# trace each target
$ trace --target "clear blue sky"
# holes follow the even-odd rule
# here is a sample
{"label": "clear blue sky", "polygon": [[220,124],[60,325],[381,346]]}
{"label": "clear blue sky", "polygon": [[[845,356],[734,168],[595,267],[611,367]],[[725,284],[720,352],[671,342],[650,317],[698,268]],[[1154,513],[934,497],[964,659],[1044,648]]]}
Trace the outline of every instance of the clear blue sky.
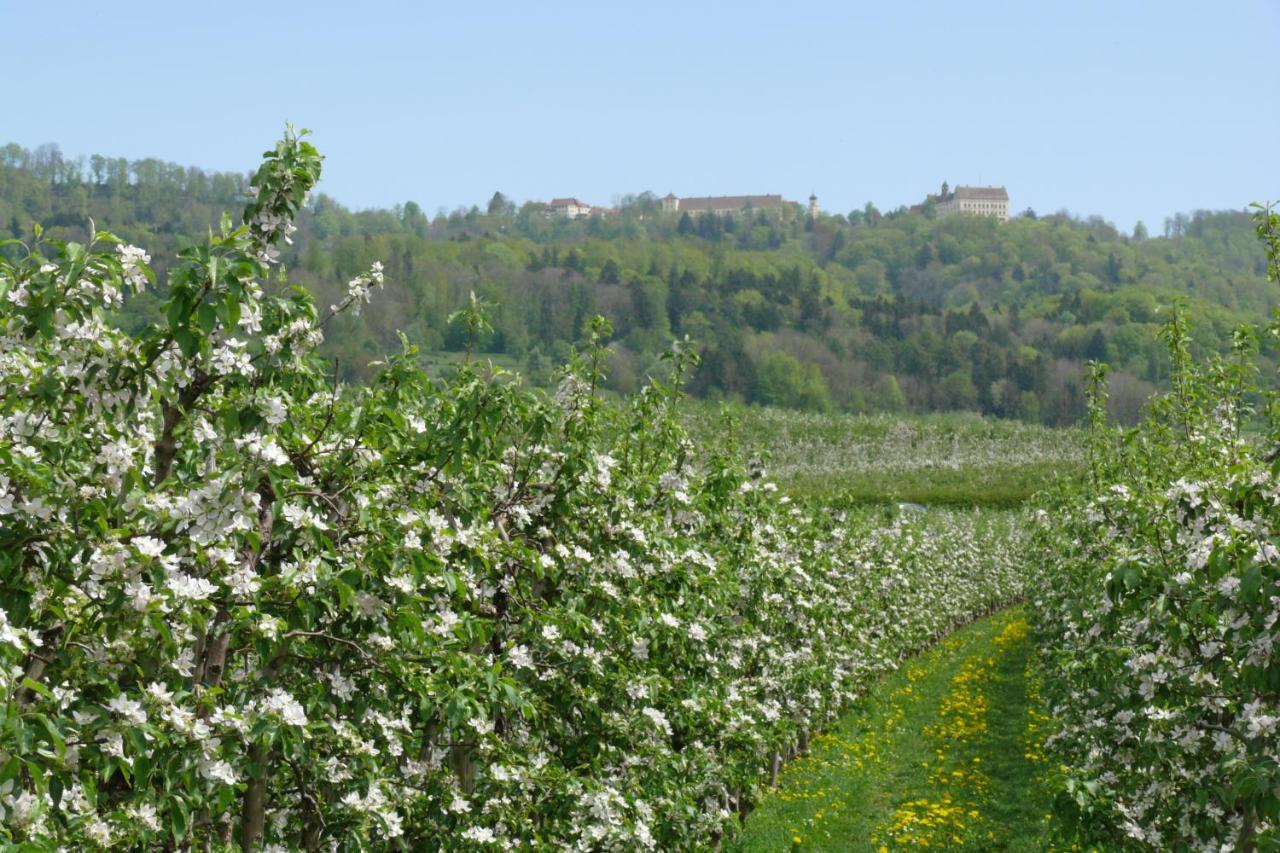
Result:
{"label": "clear blue sky", "polygon": [[151,156],[212,169],[249,170],[287,121],[310,128],[327,161],[322,189],[352,207],[389,206],[412,198],[428,210],[484,203],[496,188],[519,201],[573,194],[595,204],[645,189],[682,195],[776,193],[798,200],[815,190],[824,209],[845,212],[870,200],[883,209],[914,202],[941,182],[1005,184],[1014,208],[1101,215],[1128,230],[1140,217],[1156,233],[1168,214],[1199,208],[1240,208],[1252,200],[1280,199],[1280,112],[1275,101],[1280,2],[1269,0],[1122,2],[705,2],[335,3],[40,3],[0,0],[0,78],[8,83],[0,142],[58,143],[67,155]]}

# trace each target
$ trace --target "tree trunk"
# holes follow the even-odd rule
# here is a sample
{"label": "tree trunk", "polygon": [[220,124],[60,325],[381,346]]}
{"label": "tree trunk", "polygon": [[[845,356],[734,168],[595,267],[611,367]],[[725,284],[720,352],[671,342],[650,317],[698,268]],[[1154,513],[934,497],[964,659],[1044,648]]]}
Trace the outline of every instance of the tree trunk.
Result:
{"label": "tree trunk", "polygon": [[434,713],[424,724],[421,747],[420,745],[418,760],[424,762],[430,762],[434,751],[439,724],[438,715]]}
{"label": "tree trunk", "polygon": [[204,670],[204,681],[207,686],[214,687],[220,684],[225,670],[227,653],[230,640],[230,633],[224,631],[212,639],[208,644],[206,656],[206,664]]}
{"label": "tree trunk", "polygon": [[[54,654],[52,647],[60,637],[64,629],[64,625],[60,624],[43,633],[40,651],[33,651],[24,675],[33,682],[39,683],[48,664],[52,661]],[[15,693],[15,700],[20,706],[25,704],[30,692],[26,687],[20,686]]]}
{"label": "tree trunk", "polygon": [[251,777],[243,798],[243,808],[241,820],[241,848],[245,851],[252,851],[260,845],[264,837],[265,823],[266,790],[269,777],[268,756],[265,747],[255,745],[250,752],[250,763],[256,770],[256,776]]}
{"label": "tree trunk", "polygon": [[1256,815],[1254,808],[1247,806],[1237,843],[1237,850],[1241,853],[1253,853],[1256,849],[1255,841]]}
{"label": "tree trunk", "polygon": [[469,795],[474,791],[476,779],[476,763],[471,749],[465,744],[455,744],[450,747],[449,756],[450,765],[458,779],[459,785],[464,794]]}
{"label": "tree trunk", "polygon": [[320,851],[323,834],[319,817],[313,810],[308,808],[303,815],[303,829],[301,847],[307,851]]}

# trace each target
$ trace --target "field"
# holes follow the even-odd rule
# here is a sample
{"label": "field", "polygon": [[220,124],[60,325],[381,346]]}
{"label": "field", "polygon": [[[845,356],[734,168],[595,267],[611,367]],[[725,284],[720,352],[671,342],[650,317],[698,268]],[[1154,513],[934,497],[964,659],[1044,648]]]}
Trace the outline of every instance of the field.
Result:
{"label": "field", "polygon": [[[932,505],[1013,507],[1057,480],[1083,472],[1083,431],[1073,428],[1059,429],[962,413],[913,416],[822,414],[756,407],[733,406],[726,409],[744,454],[763,460],[765,469],[790,495],[844,505],[903,501]],[[712,404],[688,401],[683,420],[696,438],[709,443],[725,433],[722,411]]]}

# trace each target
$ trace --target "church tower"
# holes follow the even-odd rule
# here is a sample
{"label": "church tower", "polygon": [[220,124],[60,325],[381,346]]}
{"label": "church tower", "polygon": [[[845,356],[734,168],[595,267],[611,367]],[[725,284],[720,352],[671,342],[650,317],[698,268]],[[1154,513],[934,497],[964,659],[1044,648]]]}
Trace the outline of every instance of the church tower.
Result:
{"label": "church tower", "polygon": [[817,196],[812,192],[808,200],[808,214],[811,219],[816,219],[818,214]]}

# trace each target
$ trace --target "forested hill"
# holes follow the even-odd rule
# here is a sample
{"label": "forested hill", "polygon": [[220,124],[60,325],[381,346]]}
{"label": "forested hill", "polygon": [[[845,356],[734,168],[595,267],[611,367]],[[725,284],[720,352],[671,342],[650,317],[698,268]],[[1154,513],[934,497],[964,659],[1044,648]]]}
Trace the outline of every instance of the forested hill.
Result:
{"label": "forested hill", "polygon": [[[594,313],[608,316],[615,330],[610,382],[621,390],[635,388],[674,336],[689,334],[703,350],[694,393],[800,408],[863,411],[969,410],[1054,424],[1075,421],[1082,411],[1081,364],[1100,357],[1114,365],[1112,406],[1122,419],[1132,419],[1167,369],[1157,331],[1163,308],[1181,297],[1189,303],[1200,348],[1222,351],[1236,323],[1263,319],[1280,300],[1280,288],[1265,281],[1265,256],[1245,212],[1198,212],[1165,222],[1164,236],[1125,235],[1101,220],[1025,212],[1009,222],[867,209],[810,220],[801,208],[724,218],[663,215],[654,195],[626,197],[617,215],[580,220],[546,219],[539,204],[516,207],[496,193],[487,206],[430,218],[412,201],[391,210],[349,211],[322,194],[313,200],[284,259],[292,278],[312,287],[326,305],[375,259],[384,263],[389,284],[362,315],[333,327],[327,347],[349,376],[360,377],[369,361],[399,347],[397,329],[428,351],[461,350],[466,340],[446,319],[474,293],[493,304],[492,331],[479,348],[543,382]],[[200,240],[225,210],[239,214],[248,184],[247,175],[205,172],[158,161],[95,157],[70,161],[49,145],[31,152],[12,144],[0,150],[0,237],[30,238],[34,221],[62,237],[82,235],[87,219],[163,257],[185,241]],[[127,305],[126,324],[149,315],[159,299],[146,293]]]}

